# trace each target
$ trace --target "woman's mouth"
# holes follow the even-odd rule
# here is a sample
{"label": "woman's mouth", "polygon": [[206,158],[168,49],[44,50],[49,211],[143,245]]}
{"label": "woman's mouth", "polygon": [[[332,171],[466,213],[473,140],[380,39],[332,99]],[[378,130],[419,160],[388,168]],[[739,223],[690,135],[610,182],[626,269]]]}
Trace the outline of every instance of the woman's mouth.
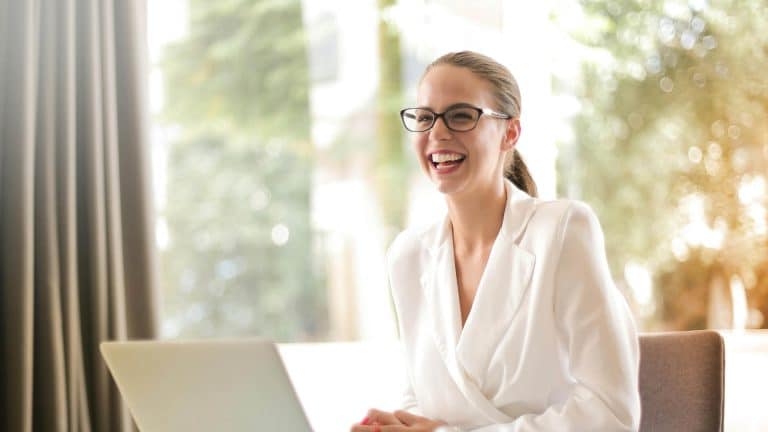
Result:
{"label": "woman's mouth", "polygon": [[444,153],[432,153],[430,156],[430,162],[434,170],[442,174],[452,172],[460,166],[466,158],[466,156],[458,153]]}

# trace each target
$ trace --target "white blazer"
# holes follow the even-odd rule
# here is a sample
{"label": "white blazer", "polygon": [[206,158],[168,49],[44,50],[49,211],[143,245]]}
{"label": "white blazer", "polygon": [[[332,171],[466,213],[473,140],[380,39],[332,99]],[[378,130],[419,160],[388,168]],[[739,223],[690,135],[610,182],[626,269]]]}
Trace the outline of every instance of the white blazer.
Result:
{"label": "white blazer", "polygon": [[571,200],[536,200],[506,180],[507,200],[502,226],[493,245],[469,315],[462,330],[454,260],[452,231],[448,218],[430,228],[405,230],[395,239],[387,254],[388,273],[405,354],[409,385],[405,395],[404,409],[465,429],[481,431],[619,431],[638,430],[640,419],[640,401],[638,389],[639,349],[635,325],[627,303],[612,281],[606,258],[602,231],[594,212],[586,204]]}

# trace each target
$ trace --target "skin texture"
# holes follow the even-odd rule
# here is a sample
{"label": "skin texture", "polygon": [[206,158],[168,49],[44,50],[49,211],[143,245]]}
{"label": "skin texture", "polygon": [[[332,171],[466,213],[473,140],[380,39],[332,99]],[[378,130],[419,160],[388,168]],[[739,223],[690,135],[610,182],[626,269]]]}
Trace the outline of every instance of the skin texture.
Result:
{"label": "skin texture", "polygon": [[[463,327],[471,310],[471,306],[491,249],[502,223],[506,198],[503,174],[505,155],[514,149],[520,134],[520,124],[518,119],[503,120],[483,115],[474,130],[463,132],[450,131],[440,117],[430,131],[412,134],[412,147],[422,171],[445,197],[452,229],[459,299]],[[459,104],[469,104],[477,107],[498,110],[491,85],[467,69],[448,65],[440,65],[432,68],[423,78],[418,90],[417,106],[430,109],[439,113]],[[373,409],[369,411],[365,421],[352,426],[351,431],[405,432],[432,431],[444,423],[400,411],[392,413]],[[445,151],[464,155],[465,159],[458,168],[447,174],[441,173],[433,167],[430,154]]]}
{"label": "skin texture", "polygon": [[412,414],[406,411],[396,411],[393,413],[372,409],[361,423],[353,425],[351,429],[352,432],[430,432],[445,423],[435,421]]}

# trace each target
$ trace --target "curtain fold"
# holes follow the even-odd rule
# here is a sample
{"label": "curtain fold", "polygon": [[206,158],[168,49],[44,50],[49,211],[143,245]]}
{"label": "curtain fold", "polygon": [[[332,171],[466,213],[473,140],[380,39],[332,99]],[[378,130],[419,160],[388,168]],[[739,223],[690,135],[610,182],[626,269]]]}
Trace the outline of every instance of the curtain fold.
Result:
{"label": "curtain fold", "polygon": [[3,104],[0,132],[2,151],[0,210],[0,281],[2,289],[0,297],[3,353],[2,368],[3,405],[0,409],[1,430],[26,431],[32,428],[33,361],[33,252],[33,197],[34,161],[34,124],[36,104],[35,89],[37,80],[36,67],[37,55],[35,7],[31,2],[4,2],[3,11],[2,36],[3,52],[2,88]]}
{"label": "curtain fold", "polygon": [[97,349],[102,341],[157,337],[159,316],[150,173],[146,79],[145,0],[82,0],[14,1],[0,0],[0,314],[0,343],[3,353],[0,363],[0,431],[130,431],[129,417]]}

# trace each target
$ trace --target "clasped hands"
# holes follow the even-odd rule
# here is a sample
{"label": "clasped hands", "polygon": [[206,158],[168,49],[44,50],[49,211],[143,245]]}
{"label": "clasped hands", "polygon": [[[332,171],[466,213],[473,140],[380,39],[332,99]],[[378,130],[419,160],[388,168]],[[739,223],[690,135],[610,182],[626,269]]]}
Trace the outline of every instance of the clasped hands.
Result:
{"label": "clasped hands", "polygon": [[363,420],[359,423],[352,426],[351,432],[432,432],[439,427],[445,425],[445,423],[418,416],[402,410],[391,412],[393,413],[371,409]]}

